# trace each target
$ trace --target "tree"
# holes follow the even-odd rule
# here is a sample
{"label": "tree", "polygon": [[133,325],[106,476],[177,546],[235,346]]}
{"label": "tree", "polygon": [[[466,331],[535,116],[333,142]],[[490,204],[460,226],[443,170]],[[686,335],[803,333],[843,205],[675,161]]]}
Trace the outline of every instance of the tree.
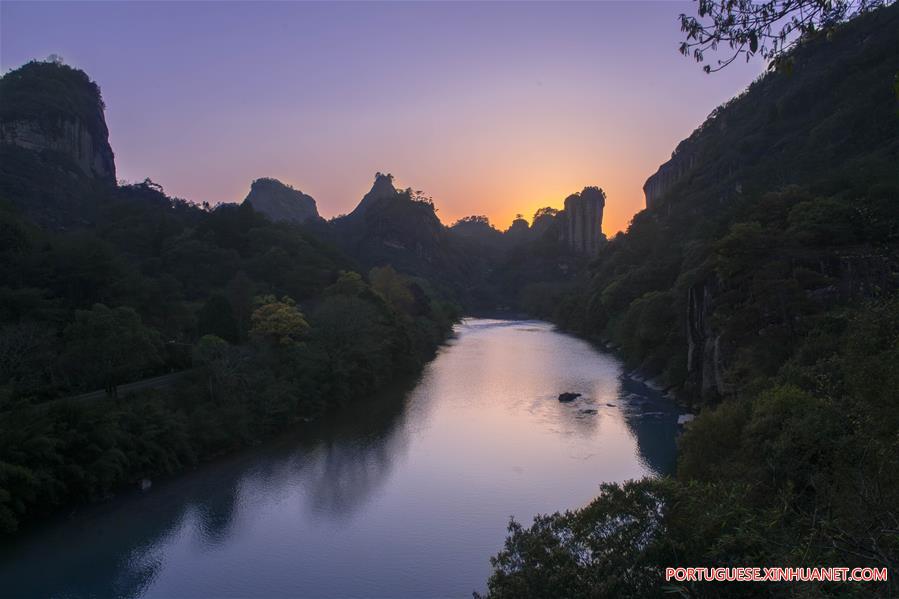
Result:
{"label": "tree", "polygon": [[324,290],[324,295],[343,295],[357,297],[367,290],[368,287],[360,275],[353,271],[340,271],[337,281]]}
{"label": "tree", "polygon": [[369,274],[372,288],[384,298],[390,306],[399,311],[404,312],[409,312],[414,302],[414,298],[407,282],[404,277],[395,271],[390,265],[380,267],[376,267],[371,270]]}
{"label": "tree", "polygon": [[110,308],[102,304],[96,304],[89,310],[78,310],[75,314],[75,319],[64,331],[66,345],[64,361],[82,378],[90,384],[100,382],[110,396],[116,397],[118,384],[137,377],[147,368],[160,363],[160,339],[155,331],[144,326],[138,313],[132,308],[123,306]]}
{"label": "tree", "polygon": [[554,217],[558,214],[559,210],[551,207],[544,207],[537,210],[534,215],[533,220],[536,220],[547,216]]}
{"label": "tree", "polygon": [[222,386],[233,366],[231,346],[223,339],[214,335],[205,335],[199,339],[193,351],[193,360],[195,364],[205,367],[208,372],[207,384],[210,397],[214,402],[217,396],[216,389]]}
{"label": "tree", "polygon": [[459,219],[454,223],[453,227],[465,224],[480,224],[490,226],[490,222],[488,217],[483,215],[471,215]]}
{"label": "tree", "polygon": [[34,322],[19,322],[0,325],[0,385],[10,382],[19,382],[23,379],[39,379],[40,375],[51,365],[54,357],[53,346],[55,339],[55,331],[47,325]]}
{"label": "tree", "polygon": [[339,401],[344,401],[354,396],[369,392],[388,379],[394,371],[392,367],[392,338],[398,331],[384,320],[382,312],[371,302],[355,297],[334,295],[319,305],[313,314],[312,327],[309,345],[322,354],[323,359],[321,375],[326,384],[328,395]]}
{"label": "tree", "polygon": [[238,325],[239,340],[244,340],[250,327],[250,321],[254,306],[253,304],[255,295],[254,291],[255,287],[253,282],[243,271],[239,271],[227,285],[226,296],[232,308],[235,319]]}
{"label": "tree", "polygon": [[599,496],[583,509],[549,515],[538,515],[528,529],[514,520],[509,523],[508,534],[503,551],[490,559],[493,568],[486,597],[492,599],[531,597],[660,597],[662,564],[671,565],[676,555],[670,549],[666,534],[666,505],[673,496],[673,484],[667,480],[643,479],[622,484],[602,484]]}
{"label": "tree", "polygon": [[698,0],[698,18],[680,14],[681,29],[686,35],[680,46],[681,55],[693,57],[699,63],[705,62],[705,52],[716,52],[722,45],[733,51],[727,59],[717,60],[716,66],[704,65],[703,69],[708,73],[723,69],[742,55],[747,61],[757,54],[770,62],[770,67],[775,67],[784,59],[785,53],[806,36],[820,32],[826,32],[841,22],[878,7],[891,4],[893,0],[733,0],[725,2],[717,0]]}
{"label": "tree", "polygon": [[300,339],[310,327],[304,316],[297,308],[294,300],[286,296],[278,300],[274,296],[268,295],[257,299],[258,306],[251,316],[252,327],[250,331],[250,336],[257,340],[281,346],[291,345]]}
{"label": "tree", "polygon": [[214,335],[233,343],[238,341],[238,324],[231,305],[228,299],[222,295],[216,294],[208,299],[197,315],[199,335]]}

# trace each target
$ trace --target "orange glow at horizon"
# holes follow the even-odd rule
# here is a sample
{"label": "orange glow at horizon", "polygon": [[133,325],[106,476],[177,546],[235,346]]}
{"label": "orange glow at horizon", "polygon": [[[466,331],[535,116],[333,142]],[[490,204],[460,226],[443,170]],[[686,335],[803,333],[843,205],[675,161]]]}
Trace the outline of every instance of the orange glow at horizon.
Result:
{"label": "orange glow at horizon", "polygon": [[[642,183],[646,178],[638,174],[627,177],[619,170],[615,175],[602,180],[578,175],[557,177],[548,176],[531,182],[524,182],[501,189],[494,189],[502,186],[501,182],[495,185],[485,185],[486,190],[459,190],[464,196],[472,198],[470,211],[464,211],[462,202],[448,198],[446,202],[441,202],[442,198],[435,195],[434,200],[441,220],[447,227],[460,218],[475,214],[482,214],[488,217],[492,225],[501,231],[507,229],[519,213],[530,224],[536,211],[544,206],[561,210],[564,206],[564,200],[571,194],[580,192],[586,186],[596,186],[602,188],[607,196],[603,216],[602,231],[610,238],[618,232],[626,230],[633,216],[645,207]],[[479,206],[489,207],[489,210],[476,211]]]}
{"label": "orange glow at horizon", "polygon": [[[172,196],[213,204],[243,201],[253,179],[272,176],[314,197],[325,219],[350,212],[368,190],[377,171],[393,173],[398,187],[410,187],[432,197],[444,225],[468,215],[486,215],[498,229],[506,229],[518,212],[530,221],[538,207],[561,208],[566,197],[588,186],[602,187],[607,194],[602,231],[609,237],[626,228],[633,215],[644,208],[643,184],[714,108],[738,93],[764,70],[762,61],[738,62],[711,77],[676,51],[682,38],[677,15],[695,10],[692,2],[495,3],[236,3],[7,3],[3,3],[2,67],[7,70],[54,51],[85,72],[101,86],[118,177],[130,181],[155,180]],[[110,46],[128,48],[128,52],[108,52]],[[254,43],[234,45],[240,35]]]}

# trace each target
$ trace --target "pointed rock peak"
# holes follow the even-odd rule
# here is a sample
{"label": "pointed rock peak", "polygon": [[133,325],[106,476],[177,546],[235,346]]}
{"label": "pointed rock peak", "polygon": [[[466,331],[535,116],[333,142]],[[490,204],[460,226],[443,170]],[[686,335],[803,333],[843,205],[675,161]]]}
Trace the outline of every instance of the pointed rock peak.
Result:
{"label": "pointed rock peak", "polygon": [[274,221],[285,221],[302,223],[310,220],[319,218],[315,201],[312,197],[274,178],[261,178],[253,181],[248,195],[243,202],[249,203],[255,210],[264,214]]}
{"label": "pointed rock peak", "polygon": [[395,194],[397,191],[393,184],[394,178],[392,174],[386,174],[379,172],[376,173],[373,185],[367,196],[384,197],[388,197]]}
{"label": "pointed rock peak", "polygon": [[392,174],[385,174],[377,171],[371,190],[365,195],[357,206],[350,214],[350,216],[355,216],[363,214],[372,204],[381,199],[395,196],[398,192],[393,183],[394,178]]}

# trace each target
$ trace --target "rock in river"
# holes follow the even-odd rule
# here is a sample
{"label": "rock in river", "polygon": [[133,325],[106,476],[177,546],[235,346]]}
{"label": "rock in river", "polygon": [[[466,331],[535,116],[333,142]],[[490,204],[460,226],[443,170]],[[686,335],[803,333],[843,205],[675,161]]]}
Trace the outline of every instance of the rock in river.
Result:
{"label": "rock in river", "polygon": [[582,395],[580,393],[564,392],[558,396],[558,401],[565,403],[573,401]]}

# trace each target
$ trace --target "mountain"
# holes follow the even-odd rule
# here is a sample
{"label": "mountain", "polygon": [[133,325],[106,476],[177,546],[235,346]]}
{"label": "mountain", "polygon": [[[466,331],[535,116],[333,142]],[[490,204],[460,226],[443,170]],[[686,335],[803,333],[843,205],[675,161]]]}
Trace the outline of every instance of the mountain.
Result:
{"label": "mountain", "polygon": [[410,189],[400,191],[394,188],[392,175],[377,173],[371,189],[350,214],[333,220],[328,234],[334,242],[366,269],[389,264],[399,271],[416,276],[430,279],[434,283],[452,289],[457,297],[461,294],[468,269],[465,258],[437,216],[433,202],[415,196]]}
{"label": "mountain", "polygon": [[363,216],[372,205],[383,199],[395,198],[398,192],[393,184],[393,175],[379,172],[375,176],[375,180],[371,189],[365,195],[357,206],[348,216],[352,218],[357,218]]}
{"label": "mountain", "polygon": [[899,141],[896,134],[896,95],[894,84],[899,58],[899,38],[896,34],[895,8],[866,15],[863,20],[872,26],[853,25],[807,41],[793,54],[791,71],[759,78],[743,93],[714,110],[700,127],[676,147],[671,156],[645,183],[646,207],[652,211],[714,211],[753,195],[792,184],[864,189],[870,181],[899,182]]}
{"label": "mountain", "polygon": [[0,77],[0,199],[5,199],[27,214],[35,222],[49,228],[63,229],[90,223],[96,219],[97,204],[92,198],[107,195],[116,182],[114,155],[109,143],[103,103],[99,88],[84,72],[59,63],[33,61]]}
{"label": "mountain", "polygon": [[256,211],[266,215],[272,220],[299,223],[320,219],[314,198],[273,178],[260,178],[252,182],[250,191],[243,202],[251,205]]}
{"label": "mountain", "polygon": [[629,363],[690,397],[712,401],[732,393],[754,378],[774,376],[805,336],[815,330],[822,313],[863,300],[886,296],[899,286],[899,115],[893,80],[899,70],[899,5],[864,15],[832,33],[807,40],[792,54],[792,72],[772,72],[754,82],[746,91],[717,109],[646,182],[646,210],[636,215],[627,233],[609,242],[599,253],[588,282],[578,293],[556,303],[560,321],[569,327],[622,346]]}
{"label": "mountain", "polygon": [[108,132],[103,114],[104,106],[98,86],[82,72],[62,64],[33,61],[3,76],[0,80],[0,142],[43,153],[62,153],[86,175],[111,184],[116,183],[114,156],[108,141]]}

